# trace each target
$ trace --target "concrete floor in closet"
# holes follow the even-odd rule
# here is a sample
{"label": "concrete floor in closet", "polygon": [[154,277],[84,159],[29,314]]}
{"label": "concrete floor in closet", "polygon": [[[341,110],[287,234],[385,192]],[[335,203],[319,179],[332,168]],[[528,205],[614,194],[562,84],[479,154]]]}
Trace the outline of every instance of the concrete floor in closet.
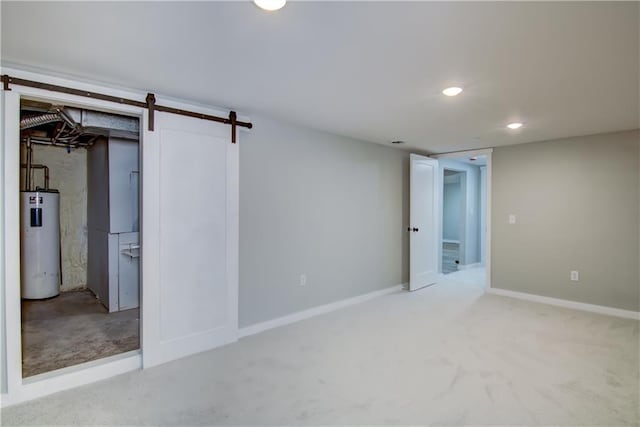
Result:
{"label": "concrete floor in closet", "polygon": [[466,270],[447,275],[441,283],[415,292],[401,291],[354,306],[245,338],[236,343],[143,371],[138,371],[2,410],[2,425],[43,424],[85,425],[305,425],[387,424],[502,425],[638,425],[638,321],[634,321],[485,294],[477,272]]}
{"label": "concrete floor in closet", "polygon": [[134,350],[139,349],[139,308],[110,314],[89,290],[65,292],[56,297],[44,300],[22,300],[22,350],[23,378]]}

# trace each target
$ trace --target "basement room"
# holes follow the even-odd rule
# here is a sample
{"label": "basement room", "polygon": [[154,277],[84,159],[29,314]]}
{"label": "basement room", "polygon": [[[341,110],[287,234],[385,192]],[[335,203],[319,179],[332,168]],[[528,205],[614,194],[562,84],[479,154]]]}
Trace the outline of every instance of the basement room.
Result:
{"label": "basement room", "polygon": [[242,0],[238,1],[104,1],[0,2],[0,420],[3,426],[280,425],[639,426],[640,415],[640,1],[515,2]]}

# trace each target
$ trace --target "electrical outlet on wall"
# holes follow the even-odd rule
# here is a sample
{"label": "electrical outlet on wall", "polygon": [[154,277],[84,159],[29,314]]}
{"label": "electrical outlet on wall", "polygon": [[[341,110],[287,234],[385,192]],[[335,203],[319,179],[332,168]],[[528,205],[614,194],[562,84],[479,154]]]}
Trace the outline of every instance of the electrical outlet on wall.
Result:
{"label": "electrical outlet on wall", "polygon": [[579,272],[577,271],[571,271],[570,274],[570,280],[573,281],[578,282],[579,280]]}
{"label": "electrical outlet on wall", "polygon": [[299,286],[306,286],[307,282],[307,278],[306,274],[301,274],[300,277],[299,282]]}
{"label": "electrical outlet on wall", "polygon": [[516,222],[516,215],[514,214],[510,214],[508,218],[509,225],[510,224],[515,224]]}

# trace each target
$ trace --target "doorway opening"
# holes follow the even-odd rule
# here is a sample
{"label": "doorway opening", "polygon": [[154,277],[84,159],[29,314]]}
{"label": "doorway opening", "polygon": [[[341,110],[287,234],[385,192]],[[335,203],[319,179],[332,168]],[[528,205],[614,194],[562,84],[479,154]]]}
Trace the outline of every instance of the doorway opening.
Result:
{"label": "doorway opening", "polygon": [[445,168],[443,172],[443,189],[442,193],[443,197],[442,244],[442,274],[448,274],[457,271],[462,259],[464,255],[465,223],[464,219],[466,196],[466,172],[449,169]]}
{"label": "doorway opening", "polygon": [[138,118],[108,113],[22,97],[20,105],[20,263],[22,374],[24,378],[140,349],[139,186],[139,151],[140,127]]}
{"label": "doorway opening", "polygon": [[486,237],[487,223],[486,219],[487,199],[487,155],[475,155],[471,156],[463,154],[455,157],[439,158],[442,182],[441,191],[442,196],[441,213],[440,272],[452,280],[462,280],[484,286],[486,282]]}

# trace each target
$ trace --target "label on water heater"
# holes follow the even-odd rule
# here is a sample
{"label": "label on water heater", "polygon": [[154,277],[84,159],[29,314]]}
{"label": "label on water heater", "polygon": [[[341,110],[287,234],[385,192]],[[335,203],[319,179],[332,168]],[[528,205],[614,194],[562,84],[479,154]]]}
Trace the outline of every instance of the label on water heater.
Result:
{"label": "label on water heater", "polygon": [[30,208],[30,223],[31,227],[42,227],[42,208]]}
{"label": "label on water heater", "polygon": [[29,204],[43,204],[43,197],[41,196],[30,196],[29,199]]}

